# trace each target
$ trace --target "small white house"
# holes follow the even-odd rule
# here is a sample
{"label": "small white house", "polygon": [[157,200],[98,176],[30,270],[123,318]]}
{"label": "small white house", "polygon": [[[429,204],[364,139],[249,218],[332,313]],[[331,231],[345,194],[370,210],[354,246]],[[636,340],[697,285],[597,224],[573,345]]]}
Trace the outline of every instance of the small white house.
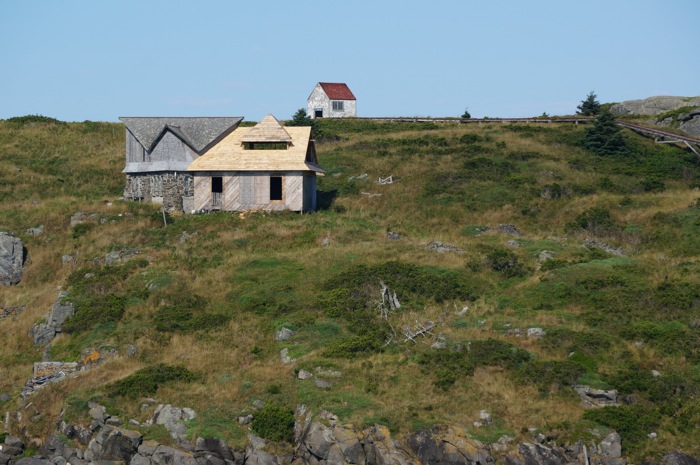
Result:
{"label": "small white house", "polygon": [[356,109],[356,99],[353,93],[345,83],[333,83],[319,82],[312,91],[307,100],[307,113],[310,118],[328,118],[353,117],[357,116]]}

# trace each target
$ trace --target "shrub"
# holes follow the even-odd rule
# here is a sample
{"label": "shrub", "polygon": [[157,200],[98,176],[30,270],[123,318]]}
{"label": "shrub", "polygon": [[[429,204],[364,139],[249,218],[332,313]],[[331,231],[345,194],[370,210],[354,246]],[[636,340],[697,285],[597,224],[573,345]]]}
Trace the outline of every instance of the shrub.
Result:
{"label": "shrub", "polygon": [[261,437],[268,440],[278,442],[284,441],[292,444],[294,440],[294,415],[292,409],[278,406],[266,405],[262,410],[255,415],[251,425],[252,429]]}
{"label": "shrub", "polygon": [[116,322],[120,320],[124,314],[126,308],[127,296],[113,293],[109,293],[104,295],[83,296],[74,300],[75,314],[64,323],[62,330],[67,333],[71,333],[88,330],[98,324],[109,322]]}
{"label": "shrub", "polygon": [[578,230],[583,230],[595,235],[605,235],[619,230],[619,226],[614,222],[610,216],[610,212],[606,209],[598,207],[594,207],[585,211],[577,216],[575,220],[567,225],[566,229],[569,233]]}
{"label": "shrub", "polygon": [[486,259],[486,263],[492,270],[502,274],[506,277],[522,276],[526,272],[522,265],[518,263],[518,257],[511,251],[502,248],[498,248],[487,254]]}
{"label": "shrub", "polygon": [[176,381],[189,382],[196,380],[197,376],[186,368],[181,366],[174,366],[163,364],[158,364],[140,370],[114,383],[110,384],[107,388],[107,392],[109,396],[120,396],[134,398],[155,394],[159,387],[163,384]]}
{"label": "shrub", "polygon": [[639,447],[647,438],[647,434],[656,429],[661,420],[659,411],[655,408],[645,405],[637,404],[629,406],[605,407],[598,409],[591,409],[584,412],[583,418],[613,429],[619,433],[622,439],[623,451],[632,451]]}
{"label": "shrub", "polygon": [[517,372],[518,377],[535,385],[543,392],[547,392],[552,388],[558,388],[564,386],[571,386],[576,384],[577,379],[585,373],[586,369],[580,363],[570,360],[562,361],[533,361],[525,364],[520,367]]}

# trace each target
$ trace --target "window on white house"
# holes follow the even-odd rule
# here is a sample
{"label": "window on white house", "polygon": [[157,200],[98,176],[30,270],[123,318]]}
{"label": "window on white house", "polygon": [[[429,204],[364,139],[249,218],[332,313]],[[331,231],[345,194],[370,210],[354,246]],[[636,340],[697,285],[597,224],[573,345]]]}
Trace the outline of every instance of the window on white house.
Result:
{"label": "window on white house", "polygon": [[344,109],[344,102],[342,101],[332,101],[332,110],[337,111],[343,111]]}

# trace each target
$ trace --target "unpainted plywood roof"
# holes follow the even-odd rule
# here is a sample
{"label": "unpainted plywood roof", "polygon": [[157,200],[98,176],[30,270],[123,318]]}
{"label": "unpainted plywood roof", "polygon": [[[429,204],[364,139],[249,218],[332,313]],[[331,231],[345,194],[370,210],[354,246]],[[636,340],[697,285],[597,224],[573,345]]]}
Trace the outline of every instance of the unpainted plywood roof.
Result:
{"label": "unpainted plywood roof", "polygon": [[170,131],[182,140],[198,153],[202,153],[208,146],[223,134],[235,127],[242,121],[243,117],[120,117],[120,119],[139,142],[148,151],[152,150],[155,145],[165,131]]}
{"label": "unpainted plywood roof", "polygon": [[242,142],[292,142],[292,138],[290,135],[276,118],[271,114],[269,114],[264,118],[260,122],[250,129],[246,135],[242,138]]}
{"label": "unpainted plywood roof", "polygon": [[[310,139],[311,127],[284,127],[285,132],[291,137],[292,145],[286,149],[246,150],[242,144],[256,127],[238,127],[222,140],[203,155],[192,162],[187,171],[313,171],[319,173],[325,173],[317,163],[314,150],[309,151],[309,144],[314,144]],[[307,153],[312,154],[307,159]]]}

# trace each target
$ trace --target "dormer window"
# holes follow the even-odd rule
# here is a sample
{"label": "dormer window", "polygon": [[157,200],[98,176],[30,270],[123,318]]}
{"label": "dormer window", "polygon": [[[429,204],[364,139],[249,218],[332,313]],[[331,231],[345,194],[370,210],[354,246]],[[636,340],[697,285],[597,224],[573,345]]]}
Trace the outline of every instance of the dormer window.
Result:
{"label": "dormer window", "polygon": [[287,150],[288,146],[288,142],[243,142],[243,146],[244,150]]}

